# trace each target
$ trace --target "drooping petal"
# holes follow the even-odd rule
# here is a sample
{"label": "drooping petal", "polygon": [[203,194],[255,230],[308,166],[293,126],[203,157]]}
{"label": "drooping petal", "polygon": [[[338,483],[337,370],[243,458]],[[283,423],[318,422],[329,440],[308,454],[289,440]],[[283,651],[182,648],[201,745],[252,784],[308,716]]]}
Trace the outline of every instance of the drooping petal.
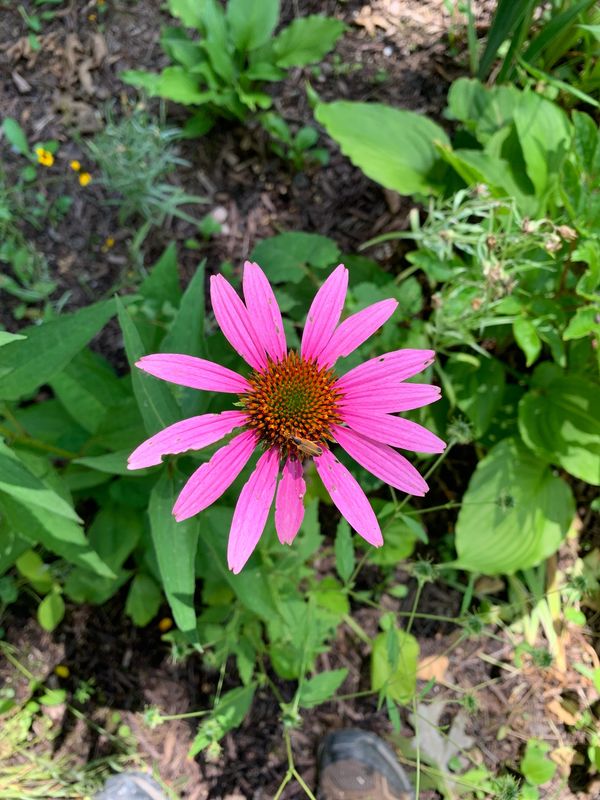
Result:
{"label": "drooping petal", "polygon": [[383,545],[383,539],[380,527],[374,512],[364,492],[356,480],[351,474],[332,454],[328,449],[320,456],[313,459],[318,473],[333,502],[352,528],[368,542],[377,547]]}
{"label": "drooping petal", "polygon": [[241,491],[233,516],[229,538],[227,555],[229,568],[236,574],[241,570],[254,550],[263,532],[274,497],[279,467],[279,451],[275,448],[271,448],[260,457],[254,471]]}
{"label": "drooping petal", "polygon": [[144,442],[128,457],[128,469],[134,470],[160,464],[163,455],[183,453],[189,450],[199,450],[217,441],[246,422],[247,417],[245,413],[238,411],[226,411],[219,414],[208,414],[192,417],[176,423],[164,429]]}
{"label": "drooping petal", "polygon": [[388,414],[376,413],[357,413],[345,409],[341,415],[344,422],[355,431],[379,442],[403,449],[425,453],[440,453],[445,449],[446,445],[441,439],[424,427],[410,420]]}
{"label": "drooping petal", "polygon": [[251,386],[245,378],[232,370],[211,361],[186,355],[174,354],[153,354],[141,358],[136,364],[138,368],[160,379],[195,389],[210,391],[230,393],[244,393],[252,390]]}
{"label": "drooping petal", "polygon": [[432,363],[435,357],[434,351],[428,350],[402,349],[378,356],[363,363],[354,368],[341,377],[335,387],[343,390],[356,387],[362,384],[367,386],[374,380],[382,381],[386,380],[403,381],[421,372]]}
{"label": "drooping petal", "polygon": [[340,324],[334,332],[329,341],[318,357],[319,366],[324,368],[333,366],[338,358],[347,356],[362,344],[388,320],[397,308],[398,302],[392,299],[388,299],[373,304],[349,317]]}
{"label": "drooping petal", "polygon": [[291,544],[300,528],[304,514],[304,505],[303,501],[306,490],[306,486],[303,476],[303,468],[301,462],[296,459],[292,460],[288,458],[283,468],[282,476],[277,489],[275,512],[275,524],[279,540],[283,544]]}
{"label": "drooping petal", "polygon": [[237,477],[249,459],[257,443],[257,437],[252,431],[245,431],[234,438],[226,445],[217,451],[208,462],[200,466],[192,475],[183,488],[173,508],[173,513],[177,521],[181,521],[198,513],[218,499]]}
{"label": "drooping petal", "polygon": [[368,438],[347,428],[332,426],[332,434],[338,443],[362,466],[374,475],[391,486],[412,495],[423,496],[428,490],[428,485],[413,465],[404,457],[387,445]]}
{"label": "drooping petal", "polygon": [[212,308],[218,323],[223,333],[233,348],[253,369],[262,370],[266,364],[266,358],[264,349],[255,331],[246,307],[231,285],[220,275],[212,275],[210,281],[210,289]]}
{"label": "drooping petal", "polygon": [[246,261],[244,265],[243,282],[244,299],[254,328],[265,350],[274,361],[280,361],[284,359],[287,352],[286,342],[281,313],[270,283],[258,264]]}
{"label": "drooping petal", "polygon": [[382,412],[387,413],[406,411],[421,407],[437,401],[441,396],[441,391],[439,387],[429,384],[401,383],[391,386],[389,381],[383,382],[372,382],[369,387],[362,385],[357,388],[352,387],[340,399],[338,404],[341,409],[358,413]]}
{"label": "drooping petal", "polygon": [[303,358],[309,360],[317,357],[329,341],[339,321],[345,300],[348,282],[348,271],[341,263],[330,275],[318,291],[309,309],[303,333],[301,345],[301,354]]}

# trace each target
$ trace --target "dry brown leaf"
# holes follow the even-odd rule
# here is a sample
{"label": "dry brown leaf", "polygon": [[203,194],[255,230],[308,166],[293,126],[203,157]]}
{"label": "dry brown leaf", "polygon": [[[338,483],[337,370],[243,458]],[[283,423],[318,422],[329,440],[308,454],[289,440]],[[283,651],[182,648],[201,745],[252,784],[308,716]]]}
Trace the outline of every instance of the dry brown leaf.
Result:
{"label": "dry brown leaf", "polygon": [[357,15],[353,18],[353,24],[364,28],[372,38],[375,36],[377,27],[383,30],[387,33],[394,31],[395,27],[383,16],[373,12],[370,6],[367,5],[362,7]]}
{"label": "dry brown leaf", "polygon": [[101,33],[97,32],[92,34],[91,38],[92,40],[93,64],[96,68],[102,65],[108,55],[108,49],[105,37]]}
{"label": "dry brown leaf", "polygon": [[78,71],[79,80],[84,93],[90,96],[95,95],[95,87],[92,79],[90,70],[94,68],[93,59],[87,58],[79,64]]}
{"label": "dry brown leaf", "polygon": [[30,92],[32,88],[28,81],[24,78],[15,70],[10,74],[18,91],[22,94]]}
{"label": "dry brown leaf", "polygon": [[449,665],[449,660],[447,656],[434,654],[421,659],[418,665],[417,674],[418,679],[427,681],[433,679],[440,683],[445,680],[445,675]]}
{"label": "dry brown leaf", "polygon": [[548,711],[555,715],[562,723],[573,727],[577,721],[577,717],[572,714],[569,710],[564,707],[558,699],[554,699],[548,703],[546,707]]}

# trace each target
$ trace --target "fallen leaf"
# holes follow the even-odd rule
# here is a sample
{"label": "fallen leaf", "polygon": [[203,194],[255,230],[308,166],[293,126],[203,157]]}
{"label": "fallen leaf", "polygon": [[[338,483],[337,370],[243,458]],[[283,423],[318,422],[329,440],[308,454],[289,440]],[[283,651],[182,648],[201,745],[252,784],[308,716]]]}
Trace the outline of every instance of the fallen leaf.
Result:
{"label": "fallen leaf", "polygon": [[434,679],[439,683],[444,682],[446,672],[449,664],[449,660],[447,656],[434,654],[422,658],[419,662],[417,670],[417,679],[428,681]]}
{"label": "fallen leaf", "polygon": [[573,727],[577,722],[577,717],[562,704],[557,698],[547,704],[547,710],[554,714],[562,723]]}
{"label": "fallen leaf", "polygon": [[28,81],[24,78],[15,70],[10,74],[18,91],[22,94],[30,92],[32,88]]}

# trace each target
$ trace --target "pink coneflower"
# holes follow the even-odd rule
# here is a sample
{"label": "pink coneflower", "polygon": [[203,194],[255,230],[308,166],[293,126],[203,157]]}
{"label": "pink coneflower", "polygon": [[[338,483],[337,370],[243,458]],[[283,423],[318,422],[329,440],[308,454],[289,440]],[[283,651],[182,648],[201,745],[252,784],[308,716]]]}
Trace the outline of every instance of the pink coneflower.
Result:
{"label": "pink coneflower", "polygon": [[378,356],[338,377],[332,368],[340,357],[348,356],[390,318],[398,304],[393,298],[378,302],[338,323],[345,301],[349,274],[343,265],[338,266],[319,289],[309,310],[299,353],[287,349],[280,310],[269,282],[258,264],[245,262],[243,277],[244,303],[223,276],[211,276],[210,291],[214,315],[229,343],[251,368],[248,378],[205,359],[175,354],[156,354],[143,357],[135,366],[158,378],[196,389],[237,394],[240,409],[198,416],[173,424],[141,444],[128,459],[131,470],[160,464],[162,456],[207,447],[238,428],[243,429],[191,475],[172,509],[177,522],[193,516],[215,502],[239,475],[258,446],[262,452],[255,468],[241,491],[233,516],[228,545],[228,565],[235,574],[241,570],[259,542],[275,497],[275,525],[280,542],[291,544],[303,521],[304,463],[310,457],[334,503],[351,526],[369,543],[379,547],[383,542],[379,523],[365,494],[354,477],[334,456],[330,446],[335,441],[359,464],[386,483],[406,493],[423,496],[429,487],[416,469],[395,448],[431,453],[441,452],[446,444],[424,427],[393,414],[429,404],[440,398],[438,386],[402,382],[425,369],[434,359],[434,351],[405,349]]}

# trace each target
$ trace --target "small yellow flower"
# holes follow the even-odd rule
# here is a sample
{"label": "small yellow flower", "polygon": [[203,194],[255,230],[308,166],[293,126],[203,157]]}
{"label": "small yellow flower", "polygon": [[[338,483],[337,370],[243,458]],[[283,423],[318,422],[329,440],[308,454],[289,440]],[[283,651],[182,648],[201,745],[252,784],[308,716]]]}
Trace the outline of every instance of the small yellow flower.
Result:
{"label": "small yellow flower", "polygon": [[158,627],[161,632],[164,633],[170,630],[173,626],[173,621],[170,617],[166,617],[159,620]]}
{"label": "small yellow flower", "polygon": [[105,253],[113,247],[115,243],[115,239],[112,237],[107,237],[104,242],[104,243],[101,248],[101,252]]}
{"label": "small yellow flower", "polygon": [[73,171],[78,172],[81,170],[81,166],[80,162],[76,160],[72,160],[69,164],[70,167]]}
{"label": "small yellow flower", "polygon": [[35,150],[36,156],[37,154],[38,163],[46,167],[51,167],[54,163],[54,156],[47,150],[41,147],[36,147]]}
{"label": "small yellow flower", "polygon": [[92,175],[87,172],[83,172],[79,174],[79,182],[82,187],[85,187],[92,182]]}
{"label": "small yellow flower", "polygon": [[70,675],[70,671],[68,666],[63,664],[58,664],[54,669],[54,673],[60,678],[67,679]]}
{"label": "small yellow flower", "polygon": [[94,13],[90,13],[92,14],[88,14],[88,21],[93,22],[97,21],[97,15]]}

